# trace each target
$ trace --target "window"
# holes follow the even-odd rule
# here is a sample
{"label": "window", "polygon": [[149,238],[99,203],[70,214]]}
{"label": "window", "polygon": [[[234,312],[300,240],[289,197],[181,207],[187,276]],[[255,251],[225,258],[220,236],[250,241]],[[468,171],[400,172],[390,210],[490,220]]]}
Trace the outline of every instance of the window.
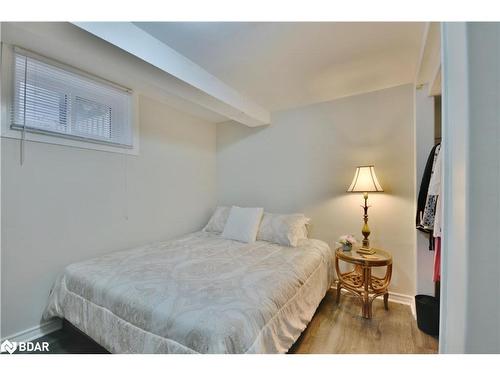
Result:
{"label": "window", "polygon": [[102,143],[125,148],[133,148],[133,137],[131,108],[132,102],[131,93],[125,90],[95,79],[89,78],[86,74],[63,68],[58,65],[49,63],[43,58],[38,59],[29,53],[24,53],[16,49],[14,56],[14,82],[11,129],[75,139],[87,142]]}

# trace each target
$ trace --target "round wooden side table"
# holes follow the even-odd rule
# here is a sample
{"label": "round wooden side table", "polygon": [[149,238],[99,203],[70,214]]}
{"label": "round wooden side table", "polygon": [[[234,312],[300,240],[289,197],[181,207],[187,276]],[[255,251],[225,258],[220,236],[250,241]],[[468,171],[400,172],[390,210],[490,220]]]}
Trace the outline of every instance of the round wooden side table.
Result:
{"label": "round wooden side table", "polygon": [[[384,296],[384,305],[386,310],[388,310],[388,288],[392,274],[392,257],[390,253],[384,250],[376,249],[374,254],[368,255],[357,253],[355,248],[350,251],[343,251],[342,248],[337,248],[335,255],[335,266],[338,279],[337,282],[337,289],[336,300],[339,304],[341,289],[343,288],[350,292],[360,299],[362,304],[362,314],[364,318],[371,319],[372,315],[372,303],[375,298],[382,295]],[[386,267],[385,277],[380,278],[372,275],[372,267]],[[342,273],[339,266],[339,261],[341,261],[354,265],[354,270]]]}

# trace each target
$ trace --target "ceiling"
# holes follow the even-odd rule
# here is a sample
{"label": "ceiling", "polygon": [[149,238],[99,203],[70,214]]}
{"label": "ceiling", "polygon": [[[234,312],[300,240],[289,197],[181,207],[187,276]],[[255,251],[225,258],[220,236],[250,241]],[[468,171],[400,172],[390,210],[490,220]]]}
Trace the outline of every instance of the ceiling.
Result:
{"label": "ceiling", "polygon": [[169,46],[244,95],[271,111],[285,109],[333,99],[358,93],[414,82],[424,27],[423,23],[368,23],[335,22],[323,23],[296,23],[162,22],[142,22],[134,24]]}

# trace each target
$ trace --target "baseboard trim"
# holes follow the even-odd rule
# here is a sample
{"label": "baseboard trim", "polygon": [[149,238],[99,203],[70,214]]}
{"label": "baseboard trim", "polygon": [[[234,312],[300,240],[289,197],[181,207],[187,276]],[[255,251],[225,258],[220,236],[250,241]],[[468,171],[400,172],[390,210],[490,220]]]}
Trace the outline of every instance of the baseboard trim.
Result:
{"label": "baseboard trim", "polygon": [[62,319],[53,319],[49,321],[22,331],[3,338],[2,337],[1,342],[7,340],[17,342],[26,342],[35,340],[43,336],[58,330],[62,328]]}
{"label": "baseboard trim", "polygon": [[[409,306],[413,316],[415,320],[416,318],[416,313],[415,306],[414,297],[409,295],[399,293],[391,292],[389,290],[389,301],[395,303],[403,304]],[[331,288],[336,290],[336,285],[333,285]],[[342,293],[349,293],[345,290],[342,290]]]}
{"label": "baseboard trim", "polygon": [[416,319],[416,313],[414,297],[412,296],[407,295],[398,293],[390,292],[389,293],[389,301],[391,301],[397,303],[404,304],[410,306],[411,311],[414,318]]}

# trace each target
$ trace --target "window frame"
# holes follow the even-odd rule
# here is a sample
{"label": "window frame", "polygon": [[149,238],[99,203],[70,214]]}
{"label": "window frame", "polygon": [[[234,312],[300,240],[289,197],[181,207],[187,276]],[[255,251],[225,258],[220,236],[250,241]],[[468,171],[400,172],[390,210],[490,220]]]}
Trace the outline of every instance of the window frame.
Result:
{"label": "window frame", "polygon": [[[22,139],[23,133],[23,127],[17,125],[11,126],[11,116],[13,108],[14,80],[14,67],[15,52],[32,57],[43,62],[79,75],[107,85],[121,88],[124,88],[107,80],[34,52],[15,46],[2,43],[1,50],[1,73],[2,84],[1,133],[1,138]],[[96,140],[65,134],[34,129],[27,129],[24,133],[24,140],[28,142],[37,142],[93,150],[134,155],[139,155],[139,131],[138,108],[138,94],[131,90],[130,122],[132,133],[132,146],[125,146],[106,141]]]}

